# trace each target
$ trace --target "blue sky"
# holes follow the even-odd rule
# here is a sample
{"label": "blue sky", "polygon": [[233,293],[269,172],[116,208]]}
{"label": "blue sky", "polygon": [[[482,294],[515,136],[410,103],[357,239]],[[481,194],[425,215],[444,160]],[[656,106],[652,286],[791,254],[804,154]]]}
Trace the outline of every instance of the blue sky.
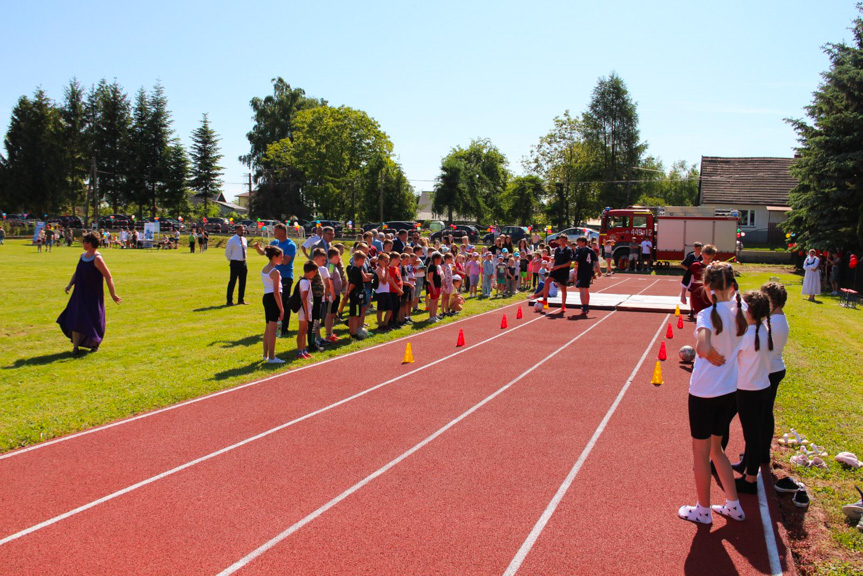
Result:
{"label": "blue sky", "polygon": [[0,29],[4,57],[0,61],[0,127],[4,135],[15,100],[40,86],[57,101],[73,75],[88,87],[103,77],[118,80],[131,96],[139,88],[163,82],[177,132],[186,144],[205,111],[222,140],[227,198],[242,191],[245,168],[236,158],[248,150],[245,135],[251,125],[250,97],[271,94],[271,78],[277,76],[315,96],[363,110],[376,119],[393,140],[398,158],[418,192],[432,187],[441,159],[451,148],[479,137],[489,138],[506,154],[515,173],[521,172],[521,159],[564,110],[583,113],[598,78],[615,71],[623,78],[639,108],[641,137],[667,166],[679,158],[696,164],[702,155],[739,156],[792,156],[796,139],[783,117],[800,117],[829,62],[820,49],[825,43],[852,40],[849,28],[857,13],[854,1],[664,2],[513,2],[313,2],[267,1],[151,2],[53,1],[4,3]]}

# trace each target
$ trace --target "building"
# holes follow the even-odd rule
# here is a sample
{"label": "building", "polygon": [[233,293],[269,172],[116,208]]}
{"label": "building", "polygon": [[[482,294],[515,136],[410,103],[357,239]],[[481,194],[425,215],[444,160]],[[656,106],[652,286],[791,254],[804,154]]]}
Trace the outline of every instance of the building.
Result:
{"label": "building", "polygon": [[249,207],[250,192],[245,192],[235,196],[236,204],[244,208],[248,211]]}
{"label": "building", "polygon": [[[220,210],[220,216],[224,216],[232,212],[236,212],[239,215],[243,215],[248,214],[249,210],[248,208],[241,205],[227,202],[223,194],[219,193],[215,198],[210,198],[207,203],[218,205]],[[203,194],[199,194],[191,193],[189,196],[189,201],[191,205],[196,207],[204,202]]]}
{"label": "building", "polygon": [[714,216],[727,215],[735,211],[739,214],[741,231],[745,233],[744,244],[783,244],[785,239],[783,231],[777,225],[784,222],[790,209],[788,201],[789,192],[799,183],[789,172],[795,158],[753,157],[714,157],[702,156],[699,189],[699,203],[703,208],[712,209]]}

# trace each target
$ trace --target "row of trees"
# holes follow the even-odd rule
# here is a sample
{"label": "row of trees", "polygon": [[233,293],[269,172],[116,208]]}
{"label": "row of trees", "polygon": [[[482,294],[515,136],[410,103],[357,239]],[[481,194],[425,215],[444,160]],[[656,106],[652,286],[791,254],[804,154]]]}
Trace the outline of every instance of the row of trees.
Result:
{"label": "row of trees", "polygon": [[264,98],[253,98],[250,103],[253,113],[253,126],[247,135],[250,145],[249,154],[239,157],[252,171],[256,186],[251,198],[252,215],[283,217],[321,217],[354,221],[393,220],[409,219],[415,217],[417,198],[394,154],[392,142],[376,121],[363,111],[344,106],[330,107],[326,100],[308,97],[301,88],[293,88],[280,77],[273,81],[273,94]]}
{"label": "row of trees", "polygon": [[552,129],[538,141],[521,164],[527,175],[513,177],[508,169],[506,157],[488,140],[474,140],[467,148],[455,147],[442,161],[432,206],[434,211],[451,219],[456,215],[483,223],[494,221],[521,224],[549,222],[562,227],[599,215],[605,206],[622,207],[636,203],[648,205],[692,205],[697,201],[699,173],[696,166],[679,161],[666,170],[659,159],[645,155],[648,145],[640,140],[637,110],[622,79],[613,73],[607,78],[601,78],[594,90],[588,110],[576,118],[568,112],[554,119]]}
{"label": "row of trees", "polygon": [[150,92],[140,88],[132,101],[117,82],[101,81],[86,91],[75,78],[65,88],[62,102],[56,103],[38,88],[31,99],[23,95],[15,105],[4,141],[6,156],[0,156],[0,205],[4,210],[40,214],[76,213],[79,207],[86,207],[82,216],[89,219],[91,205],[94,219],[105,202],[113,212],[136,212],[140,218],[146,213],[153,217],[162,210],[173,216],[187,215],[189,188],[210,199],[221,190],[219,139],[204,113],[200,126],[192,134],[192,148],[188,154],[174,131],[163,87],[157,83]]}

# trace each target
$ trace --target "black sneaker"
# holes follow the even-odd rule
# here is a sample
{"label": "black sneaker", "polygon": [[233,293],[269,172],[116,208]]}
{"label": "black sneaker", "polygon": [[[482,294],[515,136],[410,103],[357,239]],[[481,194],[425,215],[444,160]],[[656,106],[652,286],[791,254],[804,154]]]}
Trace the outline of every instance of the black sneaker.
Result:
{"label": "black sneaker", "polygon": [[795,506],[802,508],[808,508],[810,501],[805,485],[800,484],[800,488],[795,494],[792,500]]}
{"label": "black sneaker", "polygon": [[739,474],[745,474],[746,467],[745,462],[742,460],[738,462],[731,465],[732,469]]}
{"label": "black sneaker", "polygon": [[796,493],[800,488],[800,484],[791,477],[786,477],[776,481],[774,484],[774,488],[776,492],[781,493]]}
{"label": "black sneaker", "polygon": [[738,478],[735,480],[735,484],[738,494],[757,494],[757,482],[748,482],[743,478]]}

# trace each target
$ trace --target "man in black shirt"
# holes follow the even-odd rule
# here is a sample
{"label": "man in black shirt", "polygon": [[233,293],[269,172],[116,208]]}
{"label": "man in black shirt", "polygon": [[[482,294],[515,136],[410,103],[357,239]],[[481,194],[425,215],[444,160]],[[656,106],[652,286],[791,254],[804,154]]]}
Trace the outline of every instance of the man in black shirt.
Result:
{"label": "man in black shirt", "polygon": [[576,262],[576,286],[579,290],[580,294],[582,314],[586,315],[589,311],[589,299],[590,301],[589,289],[594,273],[597,260],[597,256],[593,249],[587,246],[587,240],[584,236],[577,239],[577,247],[575,251],[574,258]]}
{"label": "man in black shirt", "polygon": [[394,251],[400,254],[404,252],[407,242],[407,230],[403,229],[398,231],[396,238],[393,241],[393,251]]}
{"label": "man in black shirt", "polygon": [[562,304],[559,313],[564,315],[566,310],[567,286],[571,264],[574,257],[572,249],[568,244],[568,237],[564,234],[558,235],[558,242],[553,252],[553,265],[550,269],[543,291],[543,305],[547,305],[548,294],[550,285],[552,281],[556,283],[560,290],[562,300]]}

